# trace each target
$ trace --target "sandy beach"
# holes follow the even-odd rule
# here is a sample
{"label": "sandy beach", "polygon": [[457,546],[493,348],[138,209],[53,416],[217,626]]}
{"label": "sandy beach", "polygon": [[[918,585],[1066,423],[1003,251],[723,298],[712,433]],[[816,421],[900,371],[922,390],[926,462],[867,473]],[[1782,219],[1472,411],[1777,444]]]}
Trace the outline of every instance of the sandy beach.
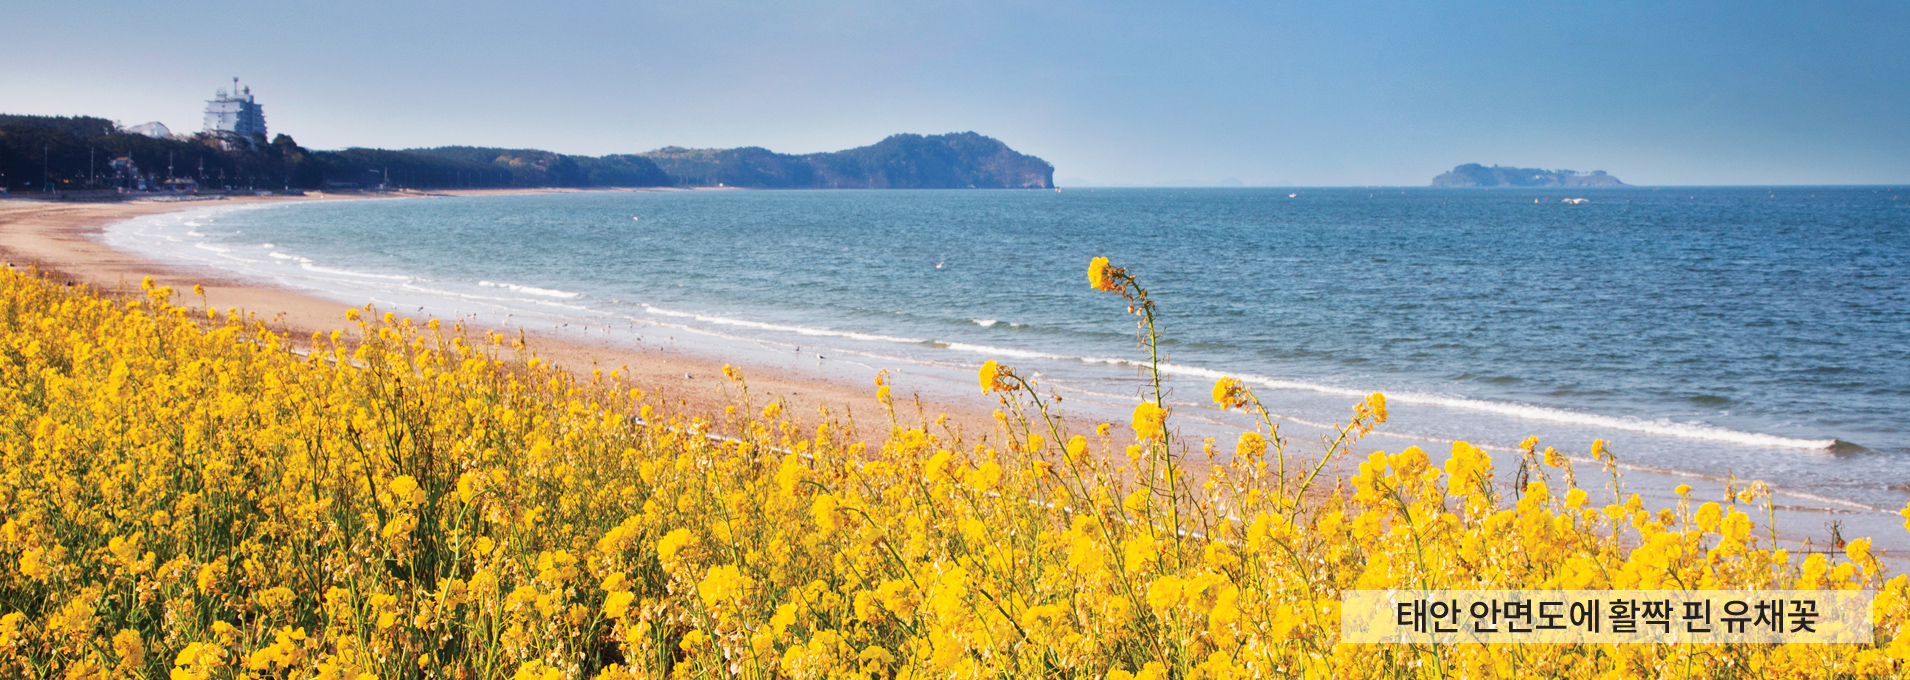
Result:
{"label": "sandy beach", "polygon": [[[188,291],[196,284],[205,288],[205,305],[222,310],[233,308],[255,315],[298,342],[316,332],[348,327],[341,303],[273,286],[237,279],[211,268],[173,265],[150,260],[106,246],[98,237],[108,225],[146,215],[236,203],[384,199],[381,195],[335,194],[298,197],[231,197],[223,201],[80,203],[16,199],[0,200],[0,257],[15,268],[34,267],[76,285],[88,285],[110,294],[136,290],[148,275],[158,284]],[[723,374],[724,358],[651,348],[640,349],[557,339],[525,331],[531,353],[583,376],[596,369],[623,369],[630,381],[686,414],[715,414],[728,404],[735,392]],[[855,434],[876,445],[887,435],[888,427],[869,423],[886,420],[871,376],[868,382],[853,383],[797,373],[777,367],[736,363],[746,378],[753,404],[781,401],[789,415],[814,424],[826,408],[830,419],[863,423]],[[923,398],[919,407],[929,420],[946,413],[949,427],[959,430],[970,443],[994,438],[995,425],[988,399],[978,394],[972,403],[942,403]],[[917,396],[900,387],[894,393],[898,416],[914,420]],[[390,194],[394,198],[445,195],[523,193],[527,191],[493,190],[481,191]],[[197,307],[198,301],[185,295],[180,302]],[[476,329],[515,333],[515,328]]]}

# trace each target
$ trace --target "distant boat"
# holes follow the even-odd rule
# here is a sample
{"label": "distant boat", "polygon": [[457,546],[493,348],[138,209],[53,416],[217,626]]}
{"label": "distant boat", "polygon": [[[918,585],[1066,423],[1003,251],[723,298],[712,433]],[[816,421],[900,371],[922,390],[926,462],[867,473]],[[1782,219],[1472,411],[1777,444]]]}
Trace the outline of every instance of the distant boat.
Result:
{"label": "distant boat", "polygon": [[1586,198],[1563,198],[1562,202],[1574,205],[1585,203],[1590,200]]}

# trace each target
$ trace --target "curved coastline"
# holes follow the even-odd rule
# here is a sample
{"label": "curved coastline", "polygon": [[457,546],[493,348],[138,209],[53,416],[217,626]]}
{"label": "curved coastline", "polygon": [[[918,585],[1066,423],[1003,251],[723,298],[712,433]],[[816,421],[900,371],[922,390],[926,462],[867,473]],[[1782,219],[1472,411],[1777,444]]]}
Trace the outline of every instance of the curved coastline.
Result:
{"label": "curved coastline", "polygon": [[[267,321],[297,344],[314,334],[346,327],[343,303],[209,267],[162,262],[110,246],[101,238],[108,226],[143,217],[207,208],[203,202],[63,203],[10,199],[0,201],[0,255],[16,268],[36,267],[76,285],[88,285],[107,292],[133,290],[148,275],[159,284],[186,291],[198,283],[207,291],[202,305],[220,309],[235,308]],[[837,414],[879,410],[872,382],[827,377],[688,351],[587,342],[512,326],[473,326],[477,330],[493,330],[514,334],[522,331],[533,351],[540,357],[584,375],[597,368],[627,367],[630,379],[691,413],[718,413],[731,401],[721,367],[732,362],[744,373],[756,404],[782,399],[789,414],[815,414],[824,407]],[[987,410],[968,404],[923,401],[928,414],[947,413],[953,424],[970,433],[992,433],[994,424]],[[266,205],[335,200],[391,200],[383,197],[334,195],[303,197],[245,197],[229,199],[220,206]],[[551,192],[547,190],[480,190],[435,195],[490,195]],[[888,432],[869,427],[862,436],[878,442]],[[421,198],[429,195],[403,195],[393,198]]]}

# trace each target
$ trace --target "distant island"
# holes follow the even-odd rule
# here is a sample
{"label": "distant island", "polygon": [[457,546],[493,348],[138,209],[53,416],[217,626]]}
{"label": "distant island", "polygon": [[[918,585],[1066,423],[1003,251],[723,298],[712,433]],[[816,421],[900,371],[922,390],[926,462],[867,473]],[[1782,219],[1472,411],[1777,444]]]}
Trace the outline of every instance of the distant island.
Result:
{"label": "distant island", "polygon": [[1488,167],[1475,163],[1458,166],[1448,172],[1435,176],[1430,185],[1434,187],[1612,187],[1627,186],[1617,178],[1600,169],[1587,174],[1569,170],[1551,170],[1494,166]]}
{"label": "distant island", "polygon": [[791,155],[756,147],[728,149],[663,148],[641,154],[571,155],[542,150],[460,146],[395,150],[356,148],[328,151],[306,149],[284,133],[267,138],[260,115],[249,130],[216,129],[180,136],[154,124],[125,127],[104,118],[0,115],[0,181],[16,195],[45,190],[115,189],[192,191],[222,189],[273,190],[655,187],[838,188],[1053,188],[1053,167],[1044,160],[1015,151],[1000,141],[971,131],[938,135],[896,134],[872,145],[837,152]]}

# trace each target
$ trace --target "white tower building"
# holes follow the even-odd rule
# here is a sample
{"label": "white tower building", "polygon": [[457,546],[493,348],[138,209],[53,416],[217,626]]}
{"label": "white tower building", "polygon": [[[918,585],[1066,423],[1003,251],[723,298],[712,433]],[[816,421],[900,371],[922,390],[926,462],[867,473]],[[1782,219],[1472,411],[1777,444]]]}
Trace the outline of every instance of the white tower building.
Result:
{"label": "white tower building", "polygon": [[229,95],[225,90],[218,90],[214,99],[208,101],[204,122],[204,131],[230,139],[235,138],[241,143],[251,145],[254,132],[262,136],[267,132],[261,105],[256,102],[248,87],[241,90],[238,80],[235,76],[233,89]]}

